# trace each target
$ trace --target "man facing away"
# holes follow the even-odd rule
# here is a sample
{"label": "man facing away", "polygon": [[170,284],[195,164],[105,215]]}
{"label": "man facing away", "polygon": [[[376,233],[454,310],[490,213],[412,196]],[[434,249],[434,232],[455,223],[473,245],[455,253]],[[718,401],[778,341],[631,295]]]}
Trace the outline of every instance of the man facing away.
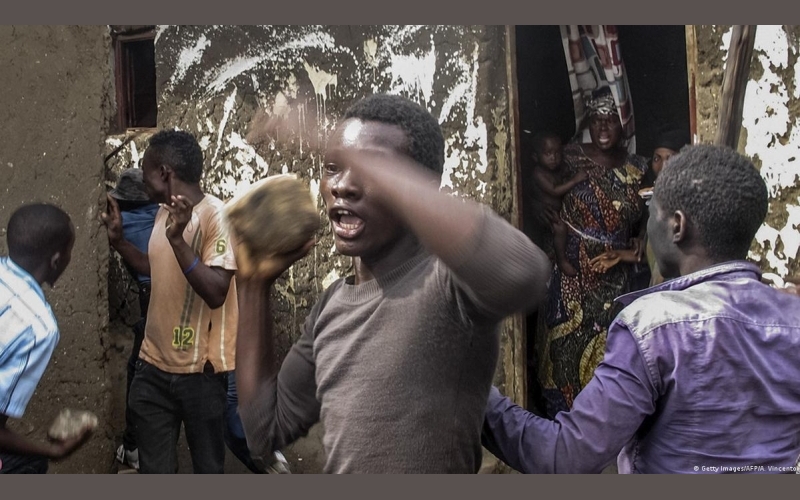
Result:
{"label": "man facing away", "polygon": [[60,209],[50,204],[36,203],[22,206],[10,216],[6,233],[9,255],[0,259],[0,474],[19,473],[47,473],[49,459],[60,459],[68,456],[88,440],[92,431],[86,427],[74,438],[42,444],[15,433],[5,425],[9,418],[21,418],[48,364],[60,337],[57,321],[43,293],[42,284],[53,286],[71,261],[71,254],[75,239],[74,228],[68,215]]}
{"label": "man facing away", "polygon": [[[140,251],[146,254],[156,215],[159,208],[158,204],[150,200],[142,176],[142,170],[138,168],[128,168],[121,173],[116,187],[107,194],[116,201],[120,211],[123,238],[131,243]],[[127,366],[126,395],[126,424],[121,445],[117,448],[115,456],[118,461],[135,469],[139,468],[138,452],[132,413],[127,404],[128,397],[135,370],[136,363],[143,340],[150,297],[151,280],[149,275],[142,275],[133,270],[126,262],[126,266],[136,281],[141,315],[140,319],[133,327],[134,339]]]}
{"label": "man facing away", "polygon": [[327,144],[320,189],[327,210],[337,251],[354,259],[354,275],[335,282],[323,293],[307,317],[299,340],[291,349],[280,368],[275,365],[269,294],[274,279],[311,248],[311,242],[296,252],[273,259],[273,268],[256,279],[240,280],[240,323],[237,341],[239,409],[253,457],[259,460],[302,436],[320,419],[324,427],[325,471],[337,473],[474,473],[479,469],[482,455],[480,436],[483,412],[499,352],[499,324],[505,316],[536,305],[544,296],[550,268],[547,256],[522,233],[482,205],[439,192],[445,146],[438,122],[422,107],[398,96],[374,95],[351,106]]}
{"label": "man facing away", "polygon": [[626,306],[609,328],[605,358],[569,412],[559,413],[553,421],[540,418],[513,404],[493,387],[487,405],[483,442],[494,454],[519,471],[534,473],[598,473],[618,455],[619,472],[661,473],[750,472],[789,472],[800,452],[800,304],[797,297],[761,284],[759,267],[745,261],[751,243],[768,210],[768,196],[765,183],[751,162],[731,149],[708,145],[686,147],[670,160],[655,182],[647,233],[659,268],[668,282],[618,298]]}
{"label": "man facing away", "polygon": [[143,178],[150,198],[160,204],[146,254],[123,238],[119,209],[113,198],[109,200],[109,211],[102,216],[107,228],[110,243],[137,273],[151,276],[151,296],[144,337],[130,390],[128,405],[133,413],[141,473],[175,473],[178,467],[176,444],[183,423],[195,473],[222,473],[225,453],[224,426],[228,372],[234,369],[234,359],[237,313],[236,286],[231,282],[236,266],[228,235],[221,221],[222,201],[202,191],[200,184],[203,168],[203,154],[195,138],[190,133],[174,130],[163,130],[152,136],[142,161]]}

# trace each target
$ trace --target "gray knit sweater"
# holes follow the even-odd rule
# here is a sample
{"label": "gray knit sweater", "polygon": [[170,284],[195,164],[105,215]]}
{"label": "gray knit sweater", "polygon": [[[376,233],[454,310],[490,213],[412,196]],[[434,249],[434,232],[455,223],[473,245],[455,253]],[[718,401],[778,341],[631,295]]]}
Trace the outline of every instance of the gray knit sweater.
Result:
{"label": "gray knit sweater", "polygon": [[540,272],[535,269],[536,250],[528,238],[487,209],[477,236],[463,252],[458,267],[449,270],[438,258],[422,251],[384,277],[356,286],[351,278],[338,280],[325,291],[306,319],[302,335],[287,355],[277,376],[260,387],[261,398],[239,409],[252,456],[258,461],[306,434],[321,417],[324,427],[325,471],[335,473],[475,473],[481,465],[480,433],[484,409],[498,357],[500,320],[511,313],[531,307],[535,290],[545,286]]}

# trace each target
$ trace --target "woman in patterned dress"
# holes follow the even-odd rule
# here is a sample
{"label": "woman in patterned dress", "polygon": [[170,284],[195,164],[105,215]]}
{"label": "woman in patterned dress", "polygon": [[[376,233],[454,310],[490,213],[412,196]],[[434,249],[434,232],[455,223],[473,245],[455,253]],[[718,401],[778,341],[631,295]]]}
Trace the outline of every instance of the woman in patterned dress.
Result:
{"label": "woman in patterned dress", "polygon": [[593,258],[608,251],[630,248],[638,235],[645,206],[638,193],[647,165],[645,158],[627,152],[621,124],[613,98],[610,93],[601,93],[588,102],[588,126],[591,142],[586,144],[573,143],[565,147],[563,154],[570,177],[580,170],[586,171],[589,178],[563,197],[560,225],[567,233],[567,258],[578,271],[576,276],[566,276],[554,265],[547,301],[539,315],[536,343],[539,370],[538,375],[546,412],[551,419],[558,411],[569,410],[575,397],[591,378],[595,369],[603,358],[608,326],[619,311],[613,300],[630,290],[630,283],[636,264],[621,262],[604,272],[596,272],[590,263]]}

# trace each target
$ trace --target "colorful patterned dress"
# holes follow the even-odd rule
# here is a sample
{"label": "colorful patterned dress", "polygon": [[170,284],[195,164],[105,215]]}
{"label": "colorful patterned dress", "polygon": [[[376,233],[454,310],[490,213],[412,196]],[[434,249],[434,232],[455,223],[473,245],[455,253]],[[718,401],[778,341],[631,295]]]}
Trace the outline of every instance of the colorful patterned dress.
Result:
{"label": "colorful patterned dress", "polygon": [[645,158],[629,154],[622,168],[606,169],[586,156],[579,144],[570,144],[563,149],[569,177],[581,169],[588,172],[589,180],[578,185],[564,196],[561,216],[568,228],[567,258],[578,271],[577,276],[571,277],[562,274],[558,267],[554,265],[546,304],[540,311],[536,339],[538,375],[547,414],[552,418],[557,412],[569,410],[576,395],[588,383],[604,354],[608,326],[620,310],[613,303],[615,298],[630,291],[635,265],[620,263],[603,274],[594,273],[588,264],[591,259],[609,250],[628,248],[630,239],[637,235],[645,206],[638,194],[643,175],[648,167]]}

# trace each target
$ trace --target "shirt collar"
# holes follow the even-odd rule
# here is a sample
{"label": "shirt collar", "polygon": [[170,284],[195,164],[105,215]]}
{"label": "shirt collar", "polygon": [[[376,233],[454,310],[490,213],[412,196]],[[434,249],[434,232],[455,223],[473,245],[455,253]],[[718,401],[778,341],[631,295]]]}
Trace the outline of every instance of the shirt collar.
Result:
{"label": "shirt collar", "polygon": [[45,301],[45,296],[41,285],[35,280],[31,274],[17,264],[9,257],[3,257],[2,260],[4,260],[12,273],[27,283],[30,288],[37,292],[40,297]]}
{"label": "shirt collar", "polygon": [[747,261],[741,260],[729,261],[706,268],[687,275],[668,280],[658,285],[646,289],[628,293],[619,297],[615,300],[625,306],[627,306],[635,300],[646,295],[662,291],[680,291],[700,283],[725,275],[727,280],[736,277],[746,277],[757,280],[761,279],[761,271],[759,267]]}

